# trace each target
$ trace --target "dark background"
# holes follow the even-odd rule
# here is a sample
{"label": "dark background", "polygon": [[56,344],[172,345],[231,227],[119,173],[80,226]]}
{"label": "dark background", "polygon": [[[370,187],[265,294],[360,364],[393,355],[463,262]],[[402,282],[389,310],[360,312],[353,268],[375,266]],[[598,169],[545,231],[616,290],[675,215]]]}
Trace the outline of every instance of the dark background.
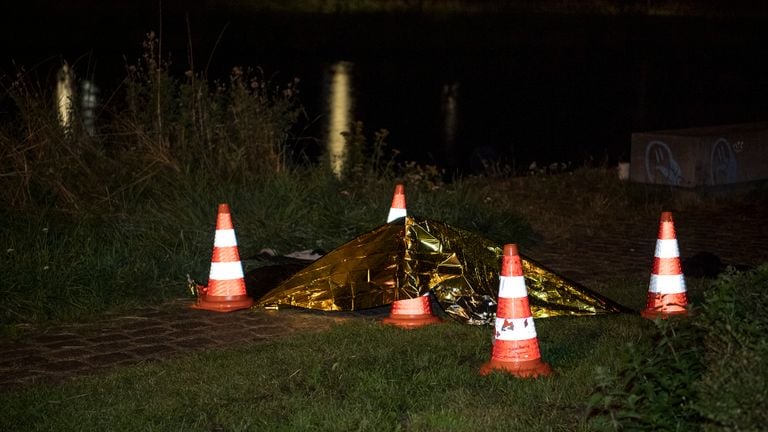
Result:
{"label": "dark background", "polygon": [[[452,166],[467,166],[479,153],[524,165],[531,161],[617,161],[628,157],[631,132],[768,120],[768,16],[761,2],[579,2],[580,9],[567,2],[544,2],[525,7],[523,2],[465,2],[468,12],[431,13],[427,2],[404,2],[401,10],[368,13],[343,8],[317,9],[295,7],[249,7],[247,2],[205,1],[201,2],[163,1],[161,11],[157,2],[25,2],[3,12],[1,74],[10,77],[21,64],[44,80],[52,80],[62,59],[74,64],[79,76],[91,76],[103,89],[115,86],[124,75],[125,63],[136,63],[146,32],[162,33],[163,48],[180,74],[192,63],[211,78],[225,78],[234,65],[260,66],[278,83],[301,77],[302,98],[311,116],[323,116],[323,69],[333,61],[348,60],[355,62],[356,116],[372,129],[389,128],[391,145],[402,149],[407,157]],[[441,146],[438,99],[442,84],[460,82],[458,148],[449,152]],[[307,132],[321,136],[320,121]]]}

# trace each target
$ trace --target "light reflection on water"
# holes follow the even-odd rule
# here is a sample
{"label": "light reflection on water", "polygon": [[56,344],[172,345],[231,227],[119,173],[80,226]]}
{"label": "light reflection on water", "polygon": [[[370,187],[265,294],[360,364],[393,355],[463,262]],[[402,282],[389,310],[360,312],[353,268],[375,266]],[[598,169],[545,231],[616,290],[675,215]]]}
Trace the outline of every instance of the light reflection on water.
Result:
{"label": "light reflection on water", "polygon": [[440,110],[442,125],[442,135],[447,165],[454,165],[456,161],[456,147],[459,119],[459,82],[453,81],[442,86],[440,102]]}
{"label": "light reflection on water", "polygon": [[[352,61],[339,61],[324,67],[326,90],[323,98],[326,112],[325,131],[325,146],[329,167],[336,176],[342,176],[349,158],[348,144],[343,134],[350,131],[356,118],[360,110],[373,109],[382,109],[375,104],[359,107],[356,103],[357,96],[375,98],[373,94],[367,94],[365,88],[359,88],[356,75],[361,73]],[[459,103],[460,83],[457,79],[434,83],[435,93],[424,88],[419,91],[406,91],[396,96],[386,95],[385,99],[389,97],[398,98],[399,102],[409,105],[421,105],[426,107],[426,111],[439,115],[438,123],[433,125],[439,129],[432,140],[406,143],[393,143],[432,148],[440,153],[444,163],[451,165],[456,164],[461,158],[459,150],[460,114]],[[396,111],[403,116],[410,116],[412,106],[400,106]],[[424,125],[428,120],[417,117],[411,121]]]}
{"label": "light reflection on water", "polygon": [[328,121],[327,152],[331,170],[337,177],[342,175],[347,157],[346,141],[342,133],[350,131],[353,103],[351,81],[351,71],[353,64],[342,60],[332,65],[330,69],[330,83],[328,99],[329,123]]}
{"label": "light reflection on water", "polygon": [[73,95],[74,77],[72,71],[66,62],[58,71],[56,89],[56,98],[57,112],[60,126],[66,133],[70,132],[72,125],[72,116],[74,108],[73,103],[74,93]]}

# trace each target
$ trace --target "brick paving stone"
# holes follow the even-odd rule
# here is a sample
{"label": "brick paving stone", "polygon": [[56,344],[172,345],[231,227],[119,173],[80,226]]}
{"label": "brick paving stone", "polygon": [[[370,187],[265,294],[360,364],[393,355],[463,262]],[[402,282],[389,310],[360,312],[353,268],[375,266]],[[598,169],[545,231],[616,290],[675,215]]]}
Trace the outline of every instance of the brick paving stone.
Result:
{"label": "brick paving stone", "polygon": [[199,328],[206,327],[210,325],[207,321],[194,319],[192,320],[187,320],[176,322],[172,322],[167,326],[173,329],[183,331],[187,331],[192,328]]}
{"label": "brick paving stone", "polygon": [[159,327],[163,325],[162,321],[155,319],[149,319],[145,320],[131,320],[125,323],[121,326],[122,330],[129,334],[133,331],[138,331],[145,330],[149,328]]}
{"label": "brick paving stone", "polygon": [[125,351],[134,355],[133,356],[137,358],[148,357],[154,355],[166,353],[171,353],[176,351],[176,348],[168,345],[162,344],[153,344],[149,345],[134,347]]}
{"label": "brick paving stone", "polygon": [[156,336],[168,333],[171,331],[167,326],[161,325],[155,325],[155,326],[143,328],[127,332],[127,335],[134,338],[139,337]]}
{"label": "brick paving stone", "polygon": [[31,337],[30,339],[30,343],[47,345],[50,344],[52,345],[64,343],[80,339],[78,335],[73,333],[60,333],[58,334],[43,334]]}
{"label": "brick paving stone", "polygon": [[32,367],[37,365],[46,363],[50,361],[49,357],[46,356],[42,354],[31,354],[24,357],[17,358],[5,360],[0,364],[0,368],[15,368],[20,367],[25,368]]}
{"label": "brick paving stone", "polygon": [[195,338],[184,339],[178,340],[174,342],[174,345],[180,347],[185,348],[200,349],[216,345],[215,340],[203,337],[193,337]]}
{"label": "brick paving stone", "polygon": [[37,348],[20,346],[18,348],[12,347],[6,350],[2,350],[2,360],[0,360],[0,367],[4,364],[8,362],[19,360],[24,361],[29,358],[31,358],[41,353],[41,349]]}
{"label": "brick paving stone", "polygon": [[102,343],[93,345],[92,349],[97,352],[113,352],[122,350],[126,347],[131,345],[129,341],[115,341],[117,342]]}
{"label": "brick paving stone", "polygon": [[84,358],[84,361],[93,366],[110,366],[120,364],[133,359],[134,357],[127,353],[123,352],[114,352],[110,353],[93,355]]}
{"label": "brick paving stone", "polygon": [[141,345],[160,344],[165,343],[168,339],[161,335],[156,336],[147,336],[143,337],[135,338],[131,341],[133,345]]}
{"label": "brick paving stone", "polygon": [[66,372],[73,372],[78,371],[89,368],[89,366],[86,362],[79,360],[63,360],[61,361],[49,361],[42,364],[36,366],[34,370],[42,370],[42,371],[59,373]]}
{"label": "brick paving stone", "polygon": [[120,333],[108,333],[103,335],[87,338],[84,340],[90,343],[115,342],[124,341],[130,339],[128,335]]}
{"label": "brick paving stone", "polygon": [[190,329],[173,331],[164,335],[168,340],[184,339],[196,336],[200,334],[204,334],[204,329],[196,328],[194,329]]}
{"label": "brick paving stone", "polygon": [[218,343],[224,345],[235,344],[241,341],[248,342],[252,341],[257,340],[260,333],[257,332],[257,328],[253,330],[247,330],[229,331],[220,333],[216,335],[216,339]]}
{"label": "brick paving stone", "polygon": [[94,351],[89,349],[77,348],[70,348],[51,352],[46,355],[48,359],[77,359],[85,357],[94,354]]}

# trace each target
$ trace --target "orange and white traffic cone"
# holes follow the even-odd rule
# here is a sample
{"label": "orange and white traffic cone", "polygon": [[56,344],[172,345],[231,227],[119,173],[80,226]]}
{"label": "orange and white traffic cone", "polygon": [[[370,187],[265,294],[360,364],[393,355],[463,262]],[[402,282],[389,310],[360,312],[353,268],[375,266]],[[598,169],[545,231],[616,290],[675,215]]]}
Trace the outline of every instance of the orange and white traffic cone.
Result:
{"label": "orange and white traffic cone", "polygon": [[533,377],[550,375],[552,371],[549,365],[542,361],[535,327],[529,303],[527,290],[523,274],[521,260],[516,243],[504,245],[500,275],[498,302],[493,340],[492,356],[490,361],[481,366],[480,375],[487,375],[494,371],[500,371],[520,377]]}
{"label": "orange and white traffic cone", "polygon": [[440,318],[432,314],[429,295],[423,295],[416,298],[394,301],[389,316],[381,321],[385,324],[392,325],[407,329],[416,328],[441,322]]}
{"label": "orange and white traffic cone", "polygon": [[396,184],[391,206],[387,220],[387,224],[397,219],[402,218],[407,216],[406,205],[406,201],[404,188],[404,184]]}
{"label": "orange and white traffic cone", "polygon": [[[410,329],[440,322],[440,319],[432,314],[429,296],[426,295],[410,299],[398,300],[393,302],[389,318],[384,318],[383,323]],[[405,192],[404,185],[400,183],[396,184],[390,209],[387,220],[388,223],[407,216]]]}
{"label": "orange and white traffic cone", "polygon": [[677,239],[671,212],[661,212],[660,225],[655,251],[653,267],[649,287],[646,308],[640,313],[646,319],[665,318],[675,315],[684,315],[688,314],[687,305],[687,293],[680,259]]}
{"label": "orange and white traffic cone", "polygon": [[219,204],[211,265],[208,286],[201,289],[196,303],[191,306],[193,308],[221,312],[229,312],[251,307],[254,301],[247,294],[242,264],[240,260],[235,233],[228,204]]}

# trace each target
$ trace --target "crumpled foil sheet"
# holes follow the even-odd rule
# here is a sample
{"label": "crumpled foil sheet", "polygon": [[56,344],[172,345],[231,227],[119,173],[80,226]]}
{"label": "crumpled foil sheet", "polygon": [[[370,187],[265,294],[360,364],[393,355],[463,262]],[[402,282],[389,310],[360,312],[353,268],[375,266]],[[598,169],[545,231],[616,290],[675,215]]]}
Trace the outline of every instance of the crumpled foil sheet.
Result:
{"label": "crumpled foil sheet", "polygon": [[[493,324],[496,310],[502,249],[499,245],[474,233],[436,221],[408,216],[363,234],[330,252],[302,269],[257,300],[255,307],[277,308],[281,305],[328,311],[352,311],[383,306],[400,299],[412,298],[432,292],[443,310],[455,319],[469,324],[482,325]],[[625,312],[626,308],[576,283],[559,276],[523,256],[522,261],[533,317],[576,316]]]}

